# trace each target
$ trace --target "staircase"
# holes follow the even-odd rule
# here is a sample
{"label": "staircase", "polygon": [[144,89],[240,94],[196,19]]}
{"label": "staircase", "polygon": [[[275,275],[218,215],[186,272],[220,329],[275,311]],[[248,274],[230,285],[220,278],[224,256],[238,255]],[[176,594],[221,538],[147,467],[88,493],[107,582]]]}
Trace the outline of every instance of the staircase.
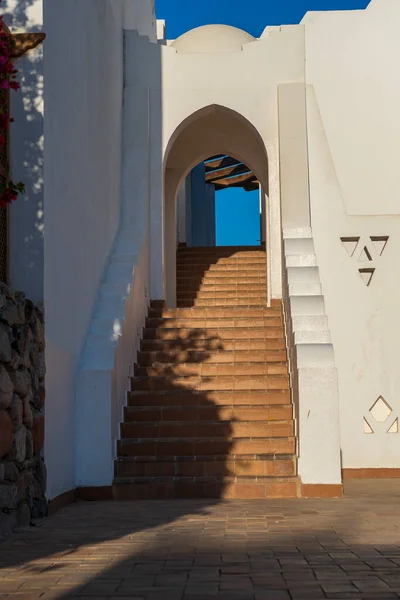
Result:
{"label": "staircase", "polygon": [[177,259],[177,309],[167,309],[162,301],[152,302],[149,312],[123,423],[115,467],[114,496],[118,499],[209,498],[244,498],[295,497],[299,495],[295,449],[293,410],[291,404],[281,302],[274,302],[271,308],[266,308],[266,256],[263,250],[241,248],[190,248],[180,247]]}

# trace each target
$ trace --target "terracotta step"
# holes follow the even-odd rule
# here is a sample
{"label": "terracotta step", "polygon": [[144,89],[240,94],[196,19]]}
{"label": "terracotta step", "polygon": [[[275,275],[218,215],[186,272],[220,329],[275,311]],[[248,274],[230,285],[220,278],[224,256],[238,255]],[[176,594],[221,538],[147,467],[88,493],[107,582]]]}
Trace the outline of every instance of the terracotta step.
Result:
{"label": "terracotta step", "polygon": [[203,406],[156,406],[152,407],[146,406],[131,406],[125,407],[124,414],[124,422],[181,422],[210,421],[214,422],[225,421],[282,421],[292,419],[293,415],[293,410],[291,404],[283,405],[241,406],[222,406],[214,405]]}
{"label": "terracotta step", "polygon": [[152,407],[187,407],[191,406],[213,408],[223,406],[252,406],[256,407],[263,406],[291,406],[291,398],[289,390],[249,391],[209,391],[206,393],[191,391],[177,390],[171,391],[155,391],[149,392],[133,391],[128,393],[128,406],[135,407],[141,406]]}
{"label": "terracotta step", "polygon": [[214,456],[264,454],[295,454],[295,437],[276,437],[252,439],[233,439],[229,438],[217,439],[206,437],[208,438],[195,438],[179,440],[171,439],[142,440],[132,439],[122,439],[118,441],[118,457],[132,456],[136,457],[143,456],[151,457],[204,456]]}
{"label": "terracotta step", "polygon": [[221,438],[225,439],[275,437],[291,437],[294,433],[294,425],[292,420],[288,421],[279,421],[255,422],[251,421],[235,422],[228,421],[208,422],[186,422],[126,422],[121,424],[121,439],[130,439],[134,438],[141,439],[163,439],[170,438],[175,439],[198,438]]}
{"label": "terracotta step", "polygon": [[219,263],[221,262],[202,264],[183,262],[178,261],[176,273],[184,275],[187,274],[199,275],[205,273],[233,272],[235,275],[237,271],[244,272],[249,272],[266,273],[266,262],[241,262]]}
{"label": "terracotta step", "polygon": [[227,271],[215,273],[204,273],[204,275],[198,277],[192,274],[177,274],[177,286],[182,287],[186,285],[191,285],[196,284],[200,286],[202,284],[209,285],[230,284],[234,284],[240,281],[240,285],[249,284],[261,284],[266,278],[266,273],[249,272],[245,270],[246,271],[234,273]]}
{"label": "terracotta step", "polygon": [[177,283],[177,289],[178,293],[192,293],[196,291],[201,294],[206,293],[210,293],[214,291],[221,293],[228,291],[244,293],[251,291],[262,291],[266,290],[266,281],[258,279],[254,282],[252,287],[250,289],[247,283],[243,283],[239,280],[235,280],[231,282],[227,282],[224,278],[216,283],[213,283],[209,280],[203,282],[197,281],[192,282],[188,277],[186,280],[180,283]]}
{"label": "terracotta step", "polygon": [[[261,282],[250,289],[247,285],[240,286],[236,284],[229,285],[224,285],[222,289],[219,287],[215,290],[206,286],[199,288],[185,289],[181,287],[177,289],[181,297],[197,297],[203,299],[214,298],[245,297],[250,298],[263,296],[267,289],[265,282]],[[275,305],[280,307],[281,303]]]}
{"label": "terracotta step", "polygon": [[241,308],[227,308],[217,307],[215,308],[195,308],[187,309],[183,308],[171,309],[150,309],[148,318],[167,319],[197,319],[248,318],[264,318],[282,316],[282,309],[278,307]]}
{"label": "terracotta step", "polygon": [[187,308],[194,307],[198,308],[207,307],[212,308],[219,307],[223,308],[232,307],[239,307],[248,308],[264,306],[266,305],[266,295],[265,297],[255,298],[229,298],[225,300],[221,298],[213,300],[183,300],[178,297],[177,302],[178,307],[183,308]]}
{"label": "terracotta step", "polygon": [[283,326],[283,320],[281,315],[271,313],[261,317],[248,318],[244,317],[220,318],[215,317],[203,318],[170,318],[166,319],[160,318],[148,318],[146,321],[146,329],[219,329],[242,328],[251,329],[255,328],[278,327]]}
{"label": "terracotta step", "polygon": [[155,363],[170,364],[206,364],[226,364],[284,362],[287,357],[285,349],[255,352],[253,351],[242,351],[230,352],[223,349],[209,350],[211,351],[182,350],[178,347],[165,352],[151,352],[139,351],[137,359],[138,363],[142,366],[147,365],[154,365]]}
{"label": "terracotta step", "polygon": [[237,499],[290,498],[300,497],[300,487],[297,478],[272,478],[268,480],[257,482],[242,480],[236,482],[215,480],[196,481],[184,480],[166,482],[161,479],[140,483],[134,480],[130,480],[118,483],[118,479],[113,486],[114,499],[120,501],[142,499],[191,499],[204,498]]}
{"label": "terracotta step", "polygon": [[250,308],[264,306],[266,305],[266,298],[256,299],[248,298],[250,299],[236,299],[232,298],[225,300],[221,299],[211,300],[181,300],[178,296],[177,303],[178,308],[193,308],[191,307],[200,308],[212,308],[219,307],[223,308],[236,307]]}
{"label": "terracotta step", "polygon": [[178,302],[199,302],[199,308],[202,304],[205,306],[224,306],[223,302],[227,302],[232,306],[236,306],[235,303],[240,301],[240,305],[264,308],[267,303],[267,292],[265,288],[265,293],[261,290],[253,292],[254,293],[248,291],[239,293],[234,291],[228,292],[206,292],[194,291],[182,292],[177,295]]}
{"label": "terracotta step", "polygon": [[291,455],[252,455],[251,457],[247,456],[206,457],[190,461],[190,457],[178,457],[174,460],[153,460],[139,457],[138,459],[128,457],[118,459],[115,464],[115,477],[119,478],[136,477],[216,477],[238,476],[259,477],[270,477],[295,476],[297,471],[297,462],[295,457]]}
{"label": "terracotta step", "polygon": [[[140,347],[142,352],[172,352],[174,355],[178,353],[187,355],[191,352],[232,352],[240,354],[242,352],[251,352],[255,356],[254,350],[260,351],[281,350],[286,350],[286,344],[283,335],[283,331],[281,331],[281,337],[273,337],[265,339],[241,339],[237,340],[227,339],[216,339],[211,343],[207,340],[196,339],[195,350],[194,351],[192,345],[187,345],[185,338],[167,339],[145,339],[141,341]],[[203,346],[203,342],[206,342],[210,349]]]}
{"label": "terracotta step", "polygon": [[172,390],[190,390],[207,392],[210,391],[237,391],[241,390],[245,391],[256,390],[289,390],[289,377],[286,375],[274,376],[270,375],[260,376],[237,375],[235,376],[205,377],[161,377],[134,377],[131,379],[132,385],[132,389],[139,391]]}
{"label": "terracotta step", "polygon": [[[266,297],[267,291],[267,286],[263,283],[258,284],[253,284],[250,288],[247,284],[243,287],[231,284],[216,286],[201,285],[195,284],[186,287],[182,286],[177,286],[177,297],[195,297],[200,299],[238,297],[246,298],[255,297],[263,297],[262,305],[265,305],[264,294]],[[247,295],[252,293],[256,296],[251,295]],[[228,297],[227,293],[231,293]]]}
{"label": "terracotta step", "polygon": [[224,259],[208,260],[206,259],[203,261],[195,259],[191,260],[177,260],[177,271],[184,271],[189,270],[193,272],[210,271],[217,271],[221,269],[234,270],[238,269],[251,268],[251,270],[263,269],[265,273],[267,266],[267,262],[265,258],[249,258],[240,260]]}
{"label": "terracotta step", "polygon": [[156,328],[145,328],[143,331],[143,339],[148,340],[175,340],[177,344],[184,344],[185,349],[190,344],[194,344],[198,346],[203,341],[213,347],[218,342],[224,343],[224,340],[255,340],[282,339],[284,335],[283,326],[272,326],[255,328],[247,327],[237,328],[233,327],[229,328],[171,328],[158,329]]}
{"label": "terracotta step", "polygon": [[202,247],[191,247],[179,248],[177,254],[177,258],[186,257],[199,256],[203,257],[216,256],[222,257],[227,256],[231,257],[236,256],[242,257],[249,256],[266,256],[265,248],[260,246],[255,246],[239,247],[235,246],[217,247],[210,247],[204,246]]}
{"label": "terracotta step", "polygon": [[250,377],[254,376],[283,375],[288,375],[288,367],[285,356],[285,362],[251,363],[214,364],[200,363],[160,363],[151,365],[135,365],[134,372],[136,377],[162,377],[175,379],[183,377],[216,378],[228,376],[237,377],[245,376]]}

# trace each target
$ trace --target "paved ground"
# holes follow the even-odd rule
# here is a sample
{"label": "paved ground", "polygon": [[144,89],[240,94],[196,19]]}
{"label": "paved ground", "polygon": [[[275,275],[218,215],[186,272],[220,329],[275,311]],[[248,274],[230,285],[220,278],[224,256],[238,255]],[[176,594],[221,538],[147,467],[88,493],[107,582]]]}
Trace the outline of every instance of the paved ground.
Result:
{"label": "paved ground", "polygon": [[0,546],[0,597],[21,600],[33,598],[101,598],[161,600],[204,600],[216,598],[234,600],[310,600],[322,598],[341,599],[384,599],[400,598],[400,480],[382,481],[350,481],[345,500],[227,501],[223,502],[187,501],[115,503],[81,503],[67,507],[35,528],[15,534]]}

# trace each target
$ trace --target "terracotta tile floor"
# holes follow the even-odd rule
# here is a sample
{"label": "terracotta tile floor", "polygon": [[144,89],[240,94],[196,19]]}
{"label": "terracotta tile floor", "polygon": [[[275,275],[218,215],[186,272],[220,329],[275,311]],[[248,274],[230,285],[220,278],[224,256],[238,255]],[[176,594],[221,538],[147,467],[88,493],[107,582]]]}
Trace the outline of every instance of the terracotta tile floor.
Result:
{"label": "terracotta tile floor", "polygon": [[112,503],[81,503],[67,507],[36,527],[15,534],[0,545],[0,598],[91,598],[165,600],[226,599],[254,600],[373,599],[400,598],[400,480],[348,481],[344,500],[224,501],[176,501]]}

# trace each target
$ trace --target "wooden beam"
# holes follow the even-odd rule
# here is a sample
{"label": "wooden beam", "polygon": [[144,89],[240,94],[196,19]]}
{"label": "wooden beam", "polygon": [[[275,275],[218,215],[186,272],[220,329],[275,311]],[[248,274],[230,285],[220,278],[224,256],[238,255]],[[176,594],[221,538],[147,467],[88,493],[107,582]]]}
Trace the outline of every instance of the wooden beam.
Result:
{"label": "wooden beam", "polygon": [[224,156],[220,156],[211,161],[205,163],[206,172],[213,170],[231,166],[236,164],[240,164],[240,161],[237,160],[233,158]]}
{"label": "wooden beam", "polygon": [[247,166],[240,163],[230,167],[223,169],[219,169],[219,170],[206,173],[206,183],[212,183],[224,178],[229,177],[236,175],[240,175],[245,173],[249,173],[250,170]]}
{"label": "wooden beam", "polygon": [[43,42],[46,38],[46,33],[21,33],[17,34],[11,34],[11,49],[10,53],[12,58],[18,58],[22,56],[27,52],[35,48]]}
{"label": "wooden beam", "polygon": [[248,173],[234,177],[223,179],[218,180],[215,184],[216,190],[226,189],[230,187],[242,187],[256,180],[256,176],[252,173]]}

